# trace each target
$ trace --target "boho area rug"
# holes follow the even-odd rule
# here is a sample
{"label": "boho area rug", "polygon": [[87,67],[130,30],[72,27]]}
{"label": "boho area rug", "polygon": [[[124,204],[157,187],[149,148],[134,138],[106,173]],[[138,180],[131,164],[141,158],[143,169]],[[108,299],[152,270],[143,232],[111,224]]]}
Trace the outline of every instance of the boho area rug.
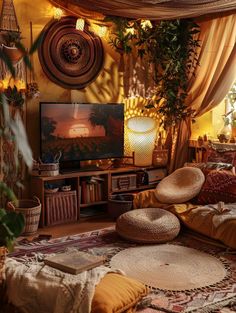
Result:
{"label": "boho area rug", "polygon": [[[140,305],[138,313],[191,313],[195,312],[200,313],[229,313],[236,312],[236,252],[229,249],[222,245],[190,232],[181,233],[177,238],[168,244],[154,245],[147,245],[135,244],[121,239],[112,227],[86,233],[55,239],[39,241],[29,242],[25,240],[20,241],[15,251],[10,256],[22,261],[26,262],[32,258],[39,258],[46,254],[60,252],[73,247],[99,255],[105,255],[107,258],[107,265],[122,268],[122,265],[129,276],[133,276],[142,280],[148,285],[152,287],[149,294]],[[146,277],[145,282],[145,272],[149,273]],[[149,275],[151,271],[154,275]]]}

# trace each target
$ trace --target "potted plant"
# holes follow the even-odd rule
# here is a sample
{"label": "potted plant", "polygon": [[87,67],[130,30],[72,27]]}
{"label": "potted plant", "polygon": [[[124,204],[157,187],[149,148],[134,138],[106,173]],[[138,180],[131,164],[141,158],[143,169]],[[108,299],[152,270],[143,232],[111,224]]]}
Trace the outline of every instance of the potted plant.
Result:
{"label": "potted plant", "polygon": [[[0,92],[0,117],[1,121],[0,126],[0,136],[6,141],[10,143],[14,143],[17,148],[14,153],[15,153],[14,158],[16,163],[16,167],[12,167],[17,168],[17,159],[20,154],[25,163],[28,168],[32,168],[33,159],[31,150],[29,146],[23,122],[18,111],[13,115],[11,114],[9,106],[10,101],[14,101],[14,105],[23,105],[24,102],[23,95],[19,93],[15,86],[6,92]],[[25,224],[24,216],[20,213],[13,211],[4,210],[4,203],[2,203],[2,207],[0,207],[0,283],[3,278],[5,257],[7,252],[13,250],[15,240],[23,231]],[[5,47],[13,49],[19,49],[24,59],[23,60],[26,66],[30,69],[32,68],[29,57],[32,54],[38,49],[42,39],[43,33],[40,34],[30,48],[29,53],[20,41],[20,33],[16,32],[7,32],[5,35],[5,40],[9,47],[4,45],[4,49],[0,49],[0,58],[6,66],[11,74],[13,79],[15,78],[15,70],[14,63],[16,59],[10,57],[12,56],[7,52],[11,51]],[[0,174],[0,188],[1,200],[12,201],[16,201],[16,198],[11,188],[3,182],[3,178]],[[10,165],[9,170],[10,172],[12,168]]]}
{"label": "potted plant", "polygon": [[14,64],[18,62],[23,56],[24,55],[24,51],[19,47],[22,38],[20,32],[16,31],[7,31],[3,34],[3,38],[5,41],[5,45],[3,45],[3,51],[9,58],[12,62]]}

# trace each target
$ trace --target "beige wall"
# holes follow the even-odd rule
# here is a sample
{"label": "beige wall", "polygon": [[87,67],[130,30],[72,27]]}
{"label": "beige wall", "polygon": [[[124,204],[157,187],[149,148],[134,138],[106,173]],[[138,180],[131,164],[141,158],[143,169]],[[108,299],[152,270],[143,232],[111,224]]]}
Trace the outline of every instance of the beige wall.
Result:
{"label": "beige wall", "polygon": [[[107,42],[103,40],[104,48],[106,52],[105,57],[104,67],[95,81],[83,90],[74,90],[64,89],[49,80],[44,73],[39,62],[37,53],[34,53],[33,60],[36,76],[36,80],[39,86],[40,94],[40,98],[26,101],[27,114],[26,125],[29,139],[35,158],[39,157],[39,102],[43,101],[77,102],[96,102],[100,103],[105,102],[122,102],[123,100],[121,90],[121,77],[118,72],[117,64],[119,61],[119,55],[114,52],[110,47]],[[33,38],[35,39],[44,27],[53,17],[53,7],[47,0],[15,0],[14,3],[17,16],[21,31],[24,38],[23,42],[27,48],[30,44],[30,21],[32,21],[33,29]]]}

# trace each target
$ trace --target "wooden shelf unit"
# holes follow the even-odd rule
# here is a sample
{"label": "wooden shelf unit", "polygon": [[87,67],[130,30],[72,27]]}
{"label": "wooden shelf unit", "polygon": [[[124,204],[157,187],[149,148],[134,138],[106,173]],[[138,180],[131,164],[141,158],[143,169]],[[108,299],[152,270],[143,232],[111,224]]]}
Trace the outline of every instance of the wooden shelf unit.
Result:
{"label": "wooden shelf unit", "polygon": [[[37,176],[31,176],[31,197],[36,196],[40,199],[42,207],[40,221],[40,227],[48,226],[47,219],[47,208],[45,199],[47,195],[46,190],[48,184],[61,186],[66,185],[71,185],[71,190],[76,190],[77,197],[77,219],[80,220],[81,218],[80,212],[85,210],[93,207],[98,210],[101,207],[106,209],[108,201],[110,195],[120,193],[125,193],[129,192],[134,193],[142,190],[155,188],[156,184],[134,185],[134,183],[126,188],[114,189],[113,181],[118,177],[126,179],[137,174],[141,170],[150,170],[154,167],[143,168],[135,167],[122,167],[120,168],[91,171],[81,171],[56,175],[47,177]],[[92,200],[87,203],[83,202],[83,192],[82,188],[83,182],[89,181],[91,177],[95,179],[98,178],[98,184],[100,185],[98,189],[92,191],[95,195]],[[162,178],[166,170],[162,168],[154,170],[160,173],[160,179]],[[61,193],[58,190],[55,194]],[[60,223],[63,224],[63,218]]]}

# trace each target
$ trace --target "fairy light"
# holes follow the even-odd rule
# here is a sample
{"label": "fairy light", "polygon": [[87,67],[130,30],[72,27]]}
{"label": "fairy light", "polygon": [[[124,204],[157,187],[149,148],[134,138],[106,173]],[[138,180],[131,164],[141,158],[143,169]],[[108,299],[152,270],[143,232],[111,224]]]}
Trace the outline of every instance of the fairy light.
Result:
{"label": "fairy light", "polygon": [[101,37],[105,37],[105,36],[107,32],[107,27],[105,26],[99,26],[98,31],[98,35]]}
{"label": "fairy light", "polygon": [[136,30],[132,27],[130,28],[126,28],[126,34],[134,35],[135,31]]}
{"label": "fairy light", "polygon": [[152,28],[153,27],[151,21],[149,20],[141,20],[141,25],[142,29]]}
{"label": "fairy light", "polygon": [[63,14],[63,10],[59,8],[56,8],[55,6],[54,11],[54,19],[59,20],[60,20]]}
{"label": "fairy light", "polygon": [[85,23],[84,19],[80,18],[78,18],[76,22],[76,29],[82,31],[84,30]]}

